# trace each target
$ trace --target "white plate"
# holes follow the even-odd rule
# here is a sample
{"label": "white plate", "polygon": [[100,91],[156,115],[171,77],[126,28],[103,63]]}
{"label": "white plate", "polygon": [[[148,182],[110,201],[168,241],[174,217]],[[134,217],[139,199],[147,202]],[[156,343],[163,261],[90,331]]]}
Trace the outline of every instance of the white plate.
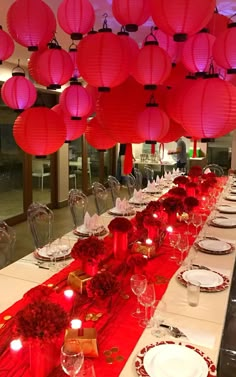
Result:
{"label": "white plate", "polygon": [[49,252],[48,247],[44,247],[40,249],[37,249],[37,252],[40,258],[41,257],[46,259],[50,259],[50,256],[53,256],[54,253],[56,258],[58,257],[59,258],[68,256],[70,254],[71,250],[69,246],[65,244],[61,244],[60,246],[58,245],[52,245],[50,246],[50,250]]}
{"label": "white plate", "polygon": [[234,188],[230,190],[231,195],[232,194],[236,194],[236,188]]}
{"label": "white plate", "polygon": [[218,210],[223,213],[232,213],[232,214],[236,213],[236,206],[232,206],[222,205],[218,207]]}
{"label": "white plate", "polygon": [[223,218],[217,217],[213,219],[212,220],[212,224],[215,225],[224,227],[228,228],[227,227],[231,228],[232,227],[236,227],[236,219],[234,220],[235,219]]}
{"label": "white plate", "polygon": [[214,252],[217,251],[226,251],[231,250],[231,245],[225,241],[208,239],[204,239],[200,241],[199,240],[198,244],[200,248],[210,251]]}
{"label": "white plate", "polygon": [[200,282],[200,286],[203,287],[209,288],[210,287],[216,287],[224,283],[223,277],[218,274],[218,273],[209,270],[193,269],[194,270],[189,270],[185,271],[182,275],[183,279],[187,282],[196,281]]}
{"label": "white plate", "polygon": [[144,357],[143,363],[146,371],[150,377],[208,377],[208,366],[204,358],[192,349],[175,344],[162,344],[148,350]]}
{"label": "white plate", "polygon": [[234,195],[229,195],[224,198],[231,201],[236,201],[236,196]]}
{"label": "white plate", "polygon": [[92,234],[96,236],[103,235],[103,233],[106,233],[106,230],[104,226],[102,225],[97,228],[97,230],[93,231],[88,230],[88,229],[83,223],[81,226],[77,227],[74,231],[75,234],[78,235],[84,236],[88,236]]}
{"label": "white plate", "polygon": [[108,213],[113,214],[119,216],[127,216],[135,214],[135,212],[132,207],[126,209],[125,212],[123,212],[119,209],[115,207],[113,208],[112,209],[108,211]]}

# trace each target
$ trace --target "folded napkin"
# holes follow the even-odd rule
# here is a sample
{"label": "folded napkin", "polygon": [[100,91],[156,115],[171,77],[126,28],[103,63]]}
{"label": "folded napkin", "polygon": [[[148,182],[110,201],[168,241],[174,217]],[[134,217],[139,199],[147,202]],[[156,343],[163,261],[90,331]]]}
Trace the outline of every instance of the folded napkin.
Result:
{"label": "folded napkin", "polygon": [[215,336],[205,331],[201,331],[200,329],[195,329],[185,328],[181,326],[182,327],[178,327],[187,337],[190,342],[194,344],[208,348],[214,348],[215,344]]}
{"label": "folded napkin", "polygon": [[156,185],[155,181],[152,182],[148,181],[147,186],[147,191],[156,191]]}
{"label": "folded napkin", "polygon": [[159,184],[160,182],[160,178],[157,174],[156,179],[156,184]]}
{"label": "folded napkin", "polygon": [[102,222],[100,218],[97,214],[90,216],[88,212],[86,212],[84,218],[84,224],[83,224],[85,228],[89,231],[91,231],[98,228],[102,225]]}
{"label": "folded napkin", "polygon": [[138,190],[134,189],[134,191],[133,196],[131,201],[137,202],[138,203],[142,202],[143,196],[143,194],[141,190]]}
{"label": "folded napkin", "polygon": [[204,172],[204,174],[208,174],[212,172],[211,171],[208,167]]}
{"label": "folded napkin", "polygon": [[116,210],[120,211],[121,213],[127,211],[129,208],[130,207],[128,202],[125,197],[122,201],[120,198],[117,198],[116,201],[116,207],[115,205]]}

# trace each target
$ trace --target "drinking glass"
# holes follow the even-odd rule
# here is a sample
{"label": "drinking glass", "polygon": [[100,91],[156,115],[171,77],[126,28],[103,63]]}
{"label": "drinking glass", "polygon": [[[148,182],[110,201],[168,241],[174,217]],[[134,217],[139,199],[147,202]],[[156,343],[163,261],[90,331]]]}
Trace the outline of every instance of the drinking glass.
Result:
{"label": "drinking glass", "polygon": [[188,236],[185,232],[184,234],[181,234],[181,235],[178,242],[177,247],[178,249],[181,253],[181,257],[179,263],[179,265],[182,265],[183,261],[183,257],[185,252],[187,252],[189,248],[189,243]]}
{"label": "drinking glass", "polygon": [[136,317],[134,318],[139,318],[143,317],[143,314],[140,307],[139,297],[144,291],[147,285],[147,280],[145,275],[139,274],[136,274],[132,275],[130,280],[131,288],[133,292],[137,297],[137,306],[135,312],[132,313],[132,316]]}
{"label": "drinking glass", "polygon": [[161,337],[165,335],[166,334],[166,330],[163,328],[159,326],[163,323],[164,323],[166,315],[166,304],[164,300],[157,300],[155,304],[156,304],[155,310],[154,310],[152,318],[153,320],[153,330],[152,328],[151,334],[157,337]]}
{"label": "drinking glass", "polygon": [[78,375],[78,377],[96,377],[93,361],[89,359],[84,359],[84,361],[81,369]]}
{"label": "drinking glass", "polygon": [[192,280],[194,281],[188,281],[187,284],[187,300],[189,305],[193,307],[194,307],[198,306],[200,294],[200,286],[201,286],[200,282],[196,281]]}
{"label": "drinking glass", "polygon": [[196,231],[196,238],[198,233],[198,228],[202,226],[202,215],[198,213],[193,213],[192,218],[192,222],[195,227]]}
{"label": "drinking glass", "polygon": [[151,327],[151,324],[149,323],[148,312],[148,307],[151,307],[155,301],[156,296],[155,295],[155,288],[154,284],[150,283],[151,284],[147,284],[145,289],[142,294],[138,297],[140,303],[144,306],[145,310],[145,318],[143,319],[139,322],[140,326],[145,327]]}
{"label": "drinking glass", "polygon": [[171,260],[177,260],[177,257],[175,253],[175,249],[177,248],[177,245],[179,241],[180,237],[180,233],[174,232],[169,232],[169,240],[170,246],[173,248],[173,252],[170,257]]}
{"label": "drinking glass", "polygon": [[67,342],[62,346],[60,359],[62,368],[64,372],[68,375],[72,377],[76,377],[78,374],[83,364],[84,360],[84,355],[80,344],[79,341],[75,340],[73,341]]}

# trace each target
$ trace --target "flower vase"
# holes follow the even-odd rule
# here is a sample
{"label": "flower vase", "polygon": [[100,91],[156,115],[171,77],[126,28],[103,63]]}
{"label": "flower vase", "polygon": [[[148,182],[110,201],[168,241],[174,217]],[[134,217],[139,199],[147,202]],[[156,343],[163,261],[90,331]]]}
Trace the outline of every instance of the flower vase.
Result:
{"label": "flower vase", "polygon": [[97,274],[98,270],[98,263],[94,262],[96,261],[85,260],[87,261],[83,261],[82,268],[82,269],[87,275],[94,276]]}
{"label": "flower vase", "polygon": [[195,187],[188,187],[187,190],[187,195],[189,196],[196,197],[196,191]]}
{"label": "flower vase", "polygon": [[128,232],[114,231],[113,234],[113,250],[115,259],[122,260],[126,258],[128,251]]}
{"label": "flower vase", "polygon": [[174,226],[176,224],[177,220],[177,216],[176,212],[171,212],[169,213],[168,214],[168,225],[170,225]]}
{"label": "flower vase", "polygon": [[41,342],[37,341],[31,343],[29,347],[30,367],[31,377],[45,377],[49,376],[52,371],[60,364],[60,349],[64,340],[61,336],[61,342],[58,340],[56,343],[52,342],[45,342],[42,340]]}
{"label": "flower vase", "polygon": [[157,237],[157,233],[158,229],[157,225],[148,225],[144,226],[146,227],[148,234],[148,238],[152,240],[155,240]]}

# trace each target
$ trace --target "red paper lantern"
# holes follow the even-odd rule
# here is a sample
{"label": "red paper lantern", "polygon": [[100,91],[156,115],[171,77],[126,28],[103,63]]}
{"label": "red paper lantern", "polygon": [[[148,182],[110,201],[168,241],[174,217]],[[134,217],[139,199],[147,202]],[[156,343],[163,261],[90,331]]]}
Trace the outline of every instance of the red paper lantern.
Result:
{"label": "red paper lantern", "polygon": [[58,22],[60,26],[66,33],[70,35],[72,40],[78,40],[82,39],[83,34],[88,33],[93,27],[95,21],[95,17],[94,10],[91,4],[88,0],[63,0],[60,4],[58,8],[57,15]]}
{"label": "red paper lantern", "polygon": [[87,115],[88,115],[91,110],[92,104],[92,99],[90,95],[86,90],[86,89],[82,87],[81,83],[72,81],[70,84],[70,86],[64,89],[60,96],[59,102],[64,112],[69,114],[73,120],[78,120]]}
{"label": "red paper lantern", "polygon": [[45,49],[43,50],[41,50],[33,52],[30,56],[30,58],[28,61],[28,68],[30,76],[38,83],[39,83],[44,86],[47,86],[47,81],[42,79],[38,64],[39,58],[39,57],[44,50],[47,50]]}
{"label": "red paper lantern", "polygon": [[64,122],[66,129],[66,135],[65,142],[69,142],[77,139],[83,135],[85,131],[86,127],[86,118],[83,118],[79,120],[71,120],[71,119],[70,115],[66,114],[63,110],[60,104],[58,104],[53,107],[50,109],[56,112]]}
{"label": "red paper lantern", "polygon": [[14,43],[12,39],[9,34],[2,30],[2,26],[0,24],[0,64],[2,64],[2,61],[6,60],[13,54],[14,50]]}
{"label": "red paper lantern", "polygon": [[146,105],[146,109],[138,115],[137,124],[137,132],[140,137],[145,141],[149,143],[153,141],[158,141],[164,137],[167,133],[169,128],[169,119],[165,112],[159,108],[153,97]]}
{"label": "red paper lantern", "polygon": [[99,91],[108,91],[112,88],[120,84],[127,79],[129,72],[129,56],[126,49],[124,47],[123,41],[116,35],[111,32],[111,29],[101,29],[101,31],[95,34],[90,35],[83,38],[78,47],[78,67],[82,77],[92,86],[98,87]]}
{"label": "red paper lantern", "polygon": [[56,152],[64,143],[66,136],[66,130],[64,122],[55,112],[45,107],[36,107],[25,110],[16,119],[13,128],[13,135],[17,145],[25,152],[33,155],[44,156]]}
{"label": "red paper lantern", "polygon": [[176,64],[172,63],[172,68],[170,74],[163,84],[164,85],[170,88],[173,88],[180,84],[185,78],[188,74],[188,71],[182,63],[183,62],[179,62]]}
{"label": "red paper lantern", "polygon": [[38,82],[46,85],[48,89],[59,89],[63,84],[67,83],[72,76],[74,68],[72,61],[68,52],[63,49],[57,44],[51,43],[48,49],[44,51],[38,55],[38,59],[36,64],[36,68],[38,77]]}
{"label": "red paper lantern", "polygon": [[196,80],[182,98],[183,105],[182,106],[182,125],[186,130],[188,135],[197,139],[204,138],[213,138],[225,135],[234,129],[236,124],[236,88],[231,83],[224,81],[215,76],[200,80]]}
{"label": "red paper lantern", "polygon": [[140,49],[138,54],[132,71],[132,75],[139,83],[143,84],[145,89],[149,89],[151,90],[155,89],[158,84],[162,84],[168,77],[171,71],[171,60],[169,56],[166,51],[159,47],[157,41],[148,41],[144,43],[144,47]]}
{"label": "red paper lantern", "polygon": [[175,41],[183,41],[187,39],[187,37],[192,35],[204,28],[211,18],[213,14],[216,4],[216,0],[197,0],[172,0],[171,2],[168,0],[150,0],[151,15],[157,27],[167,34],[173,36]]}
{"label": "red paper lantern", "polygon": [[221,33],[227,29],[227,25],[229,24],[230,20],[229,18],[222,14],[215,12],[214,13],[208,24],[207,23],[206,27],[210,34],[214,35],[216,37],[221,34]]}
{"label": "red paper lantern", "polygon": [[185,136],[186,134],[186,132],[184,128],[179,124],[170,118],[170,122],[169,129],[166,135],[159,140],[162,143],[167,143],[172,142],[178,140],[181,136]]}
{"label": "red paper lantern", "polygon": [[21,111],[30,107],[34,104],[36,100],[37,94],[36,90],[33,84],[25,77],[24,73],[20,74],[19,72],[15,73],[13,71],[12,77],[6,81],[3,85],[1,89],[1,95],[4,102],[7,106],[15,110],[19,110]]}
{"label": "red paper lantern", "polygon": [[235,46],[236,30],[236,23],[232,23],[228,25],[228,28],[217,37],[213,46],[213,57],[218,65],[226,69],[228,74],[235,73],[236,73],[236,50]]}
{"label": "red paper lantern", "polygon": [[139,51],[139,47],[137,43],[134,39],[129,36],[129,33],[122,31],[121,31],[117,33],[117,34],[124,44],[124,48],[126,48],[128,52],[129,58],[129,69],[130,75],[132,72],[134,63],[137,57]]}
{"label": "red paper lantern", "polygon": [[99,95],[98,88],[92,86],[88,84],[88,86],[87,84],[85,88],[87,89],[86,90],[90,95],[92,100],[92,104],[91,109],[88,115],[90,115],[94,113],[95,113],[96,109],[96,104],[98,96]]}
{"label": "red paper lantern", "polygon": [[77,46],[73,43],[72,43],[69,48],[69,50],[68,52],[71,58],[74,68],[73,72],[72,77],[71,79],[76,81],[80,76],[80,75],[77,62]]}
{"label": "red paper lantern", "polygon": [[50,8],[47,4],[40,0],[16,0],[10,7],[7,14],[7,23],[9,32],[14,40],[25,47],[28,47],[29,51],[37,50],[40,45],[46,45],[52,38],[55,33],[56,29],[56,20],[54,14]]}
{"label": "red paper lantern", "polygon": [[160,47],[162,48],[167,52],[171,59],[172,63],[177,63],[181,58],[181,49],[182,51],[181,44],[180,44],[174,41],[172,37],[156,27],[152,32],[156,38]]}
{"label": "red paper lantern", "polygon": [[94,148],[103,151],[111,148],[115,146],[116,142],[108,135],[106,131],[98,121],[99,120],[95,117],[88,121],[85,133],[85,137],[88,143]]}
{"label": "red paper lantern", "polygon": [[204,29],[204,31],[194,35],[185,42],[182,51],[182,62],[189,71],[190,72],[198,74],[204,74],[209,71],[210,65],[212,62],[212,50],[216,37],[208,33]]}
{"label": "red paper lantern", "polygon": [[112,0],[112,11],[115,18],[120,24],[125,26],[126,30],[129,32],[133,32],[137,31],[139,26],[145,23],[148,19],[150,15],[150,11],[149,2],[145,0],[125,0],[127,1],[119,0]]}

